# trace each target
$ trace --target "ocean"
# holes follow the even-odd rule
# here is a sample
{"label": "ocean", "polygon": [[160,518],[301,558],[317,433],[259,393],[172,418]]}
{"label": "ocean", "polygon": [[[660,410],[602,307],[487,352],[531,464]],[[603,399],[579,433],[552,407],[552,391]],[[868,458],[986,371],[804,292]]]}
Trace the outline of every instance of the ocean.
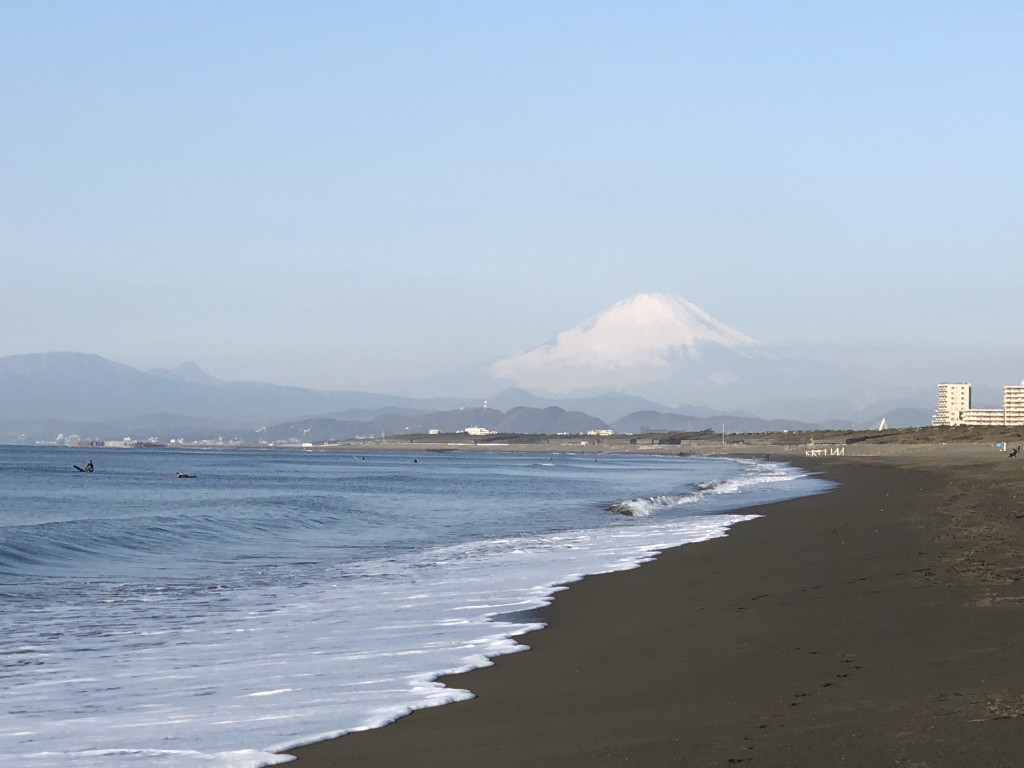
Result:
{"label": "ocean", "polygon": [[[666,548],[725,535],[731,525],[754,518],[760,504],[829,490],[828,482],[788,465],[764,461],[670,456],[499,452],[353,452],[268,450],[77,449],[3,446],[0,454],[0,763],[32,768],[255,768],[287,761],[277,751],[342,733],[381,726],[416,709],[472,697],[471,692],[441,687],[436,676],[486,665],[496,656],[526,649],[516,638],[541,626],[535,614],[560,589],[585,575],[634,568]],[[93,474],[73,470],[92,459]]]}

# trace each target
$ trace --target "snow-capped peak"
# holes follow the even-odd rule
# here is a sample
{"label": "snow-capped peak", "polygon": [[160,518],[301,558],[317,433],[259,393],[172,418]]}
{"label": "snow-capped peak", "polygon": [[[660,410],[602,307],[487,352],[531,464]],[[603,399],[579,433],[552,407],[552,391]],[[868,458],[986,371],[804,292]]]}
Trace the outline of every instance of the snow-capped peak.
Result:
{"label": "snow-capped peak", "polygon": [[754,340],[714,319],[704,310],[684,300],[661,293],[643,293],[628,298],[603,311],[578,327],[559,333],[555,340],[518,355],[498,361],[490,369],[491,375],[519,382],[523,386],[540,386],[553,391],[579,388],[608,373],[619,372],[617,378],[660,378],[673,360],[682,357],[697,358],[702,347],[721,347],[743,354],[751,353],[757,346]]}
{"label": "snow-capped peak", "polygon": [[619,302],[592,318],[578,329],[561,334],[559,338],[577,332],[597,344],[604,356],[621,359],[635,353],[641,349],[673,349],[681,347],[693,348],[702,343],[709,343],[735,348],[756,345],[753,339],[719,322],[701,308],[687,301],[663,293],[641,293]]}

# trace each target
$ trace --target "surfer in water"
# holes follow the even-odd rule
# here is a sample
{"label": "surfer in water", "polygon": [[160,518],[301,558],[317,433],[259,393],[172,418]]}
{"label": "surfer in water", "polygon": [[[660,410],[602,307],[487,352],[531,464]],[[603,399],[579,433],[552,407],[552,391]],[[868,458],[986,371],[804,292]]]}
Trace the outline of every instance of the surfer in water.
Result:
{"label": "surfer in water", "polygon": [[179,472],[174,476],[178,479],[193,479],[197,476]]}
{"label": "surfer in water", "polygon": [[94,471],[94,467],[91,459],[85,466],[84,471],[88,472],[90,473]]}

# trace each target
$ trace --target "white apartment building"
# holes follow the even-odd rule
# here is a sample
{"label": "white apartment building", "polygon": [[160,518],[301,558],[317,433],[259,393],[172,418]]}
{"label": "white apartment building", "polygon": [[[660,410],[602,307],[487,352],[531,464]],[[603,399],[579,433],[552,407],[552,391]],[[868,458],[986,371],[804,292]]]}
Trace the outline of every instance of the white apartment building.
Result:
{"label": "white apartment building", "polygon": [[933,426],[956,426],[965,424],[963,414],[971,408],[971,383],[939,383],[938,388],[938,406],[932,421]]}
{"label": "white apartment building", "polygon": [[1005,426],[1004,409],[968,409],[962,413],[962,419],[961,424],[968,426]]}
{"label": "white apartment building", "polygon": [[1006,426],[1024,426],[1024,379],[1020,385],[1008,385],[1003,387],[1003,400],[1004,422]]}
{"label": "white apartment building", "polygon": [[967,383],[939,383],[938,406],[932,420],[933,426],[1024,426],[1024,379],[1020,385],[1008,385],[1003,387],[1003,409],[971,409],[971,385]]}

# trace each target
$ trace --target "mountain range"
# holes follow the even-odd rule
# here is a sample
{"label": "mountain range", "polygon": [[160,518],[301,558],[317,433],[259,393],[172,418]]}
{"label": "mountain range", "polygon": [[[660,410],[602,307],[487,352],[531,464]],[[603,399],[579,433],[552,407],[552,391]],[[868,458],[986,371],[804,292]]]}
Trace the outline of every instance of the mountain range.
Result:
{"label": "mountain range", "polygon": [[447,432],[478,426],[502,432],[553,433],[613,428],[619,431],[720,429],[725,421],[731,431],[764,431],[777,428],[866,427],[885,418],[891,426],[917,426],[929,423],[933,405],[932,390],[904,390],[867,383],[831,365],[779,355],[686,301],[662,294],[641,294],[618,303],[576,327],[557,334],[550,342],[479,367],[460,382],[476,381],[475,393],[457,392],[452,382],[448,397],[425,398],[352,391],[318,390],[215,378],[190,362],[174,368],[143,371],[91,354],[60,352],[0,357],[0,443],[52,439],[60,432],[99,437],[150,436],[202,439],[217,435],[309,435],[315,429],[337,440],[361,434],[392,434],[436,429]]}

